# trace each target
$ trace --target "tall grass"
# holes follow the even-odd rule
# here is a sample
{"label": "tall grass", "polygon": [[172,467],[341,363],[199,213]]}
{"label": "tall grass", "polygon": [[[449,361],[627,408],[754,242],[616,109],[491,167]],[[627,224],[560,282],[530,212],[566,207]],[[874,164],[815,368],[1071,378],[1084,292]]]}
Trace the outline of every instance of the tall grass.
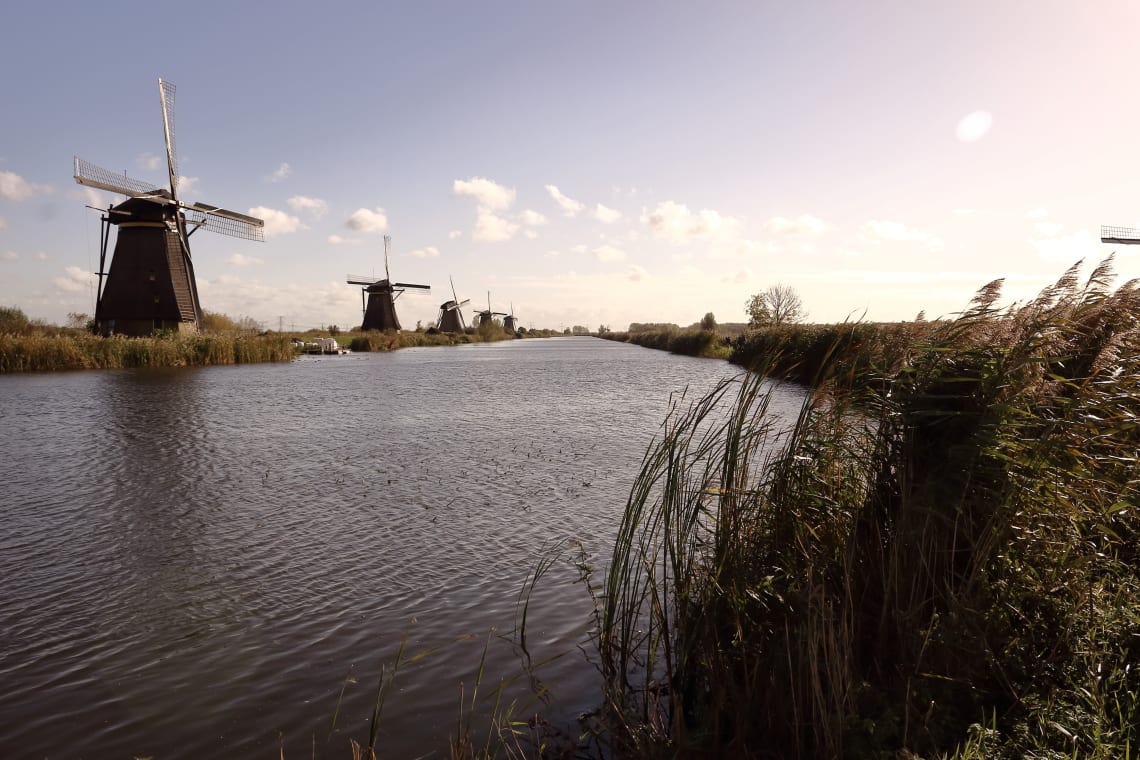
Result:
{"label": "tall grass", "polygon": [[61,331],[54,334],[0,334],[0,373],[88,369],[195,366],[290,360],[296,355],[287,337],[274,335],[256,336],[226,334],[183,336],[172,335],[140,338],[130,338],[119,336],[103,337],[80,331]]}
{"label": "tall grass", "polygon": [[1140,418],[1140,294],[1133,282],[1112,291],[1110,261],[1080,284],[1075,267],[1029,304],[998,312],[999,282],[983,288],[960,318],[932,326],[924,343],[911,347],[886,381],[862,382],[860,368],[820,381],[790,429],[778,429],[767,411],[772,387],[758,374],[736,379],[687,407],[678,405],[647,454],[628,501],[606,582],[597,638],[616,753],[629,756],[840,757],[891,756],[904,750],[928,757],[1126,756],[1140,737]]}
{"label": "tall grass", "polygon": [[731,340],[718,334],[716,330],[697,329],[675,330],[665,330],[628,333],[621,332],[600,334],[604,339],[633,343],[644,347],[667,351],[683,355],[711,358],[729,358],[731,350]]}

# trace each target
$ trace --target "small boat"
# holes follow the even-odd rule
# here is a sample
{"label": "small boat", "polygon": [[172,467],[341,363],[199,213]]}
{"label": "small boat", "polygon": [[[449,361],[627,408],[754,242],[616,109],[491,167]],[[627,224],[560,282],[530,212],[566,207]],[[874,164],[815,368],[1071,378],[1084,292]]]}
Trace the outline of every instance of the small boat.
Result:
{"label": "small boat", "polygon": [[348,349],[342,348],[334,338],[319,338],[312,342],[306,342],[303,346],[302,351],[306,354],[341,355],[349,353]]}

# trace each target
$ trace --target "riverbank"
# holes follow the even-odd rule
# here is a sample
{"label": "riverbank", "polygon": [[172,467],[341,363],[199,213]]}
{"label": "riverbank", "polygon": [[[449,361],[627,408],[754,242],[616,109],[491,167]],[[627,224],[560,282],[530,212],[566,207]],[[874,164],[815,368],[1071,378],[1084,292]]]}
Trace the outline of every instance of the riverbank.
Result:
{"label": "riverbank", "polygon": [[[1140,508],[1140,293],[1132,283],[1111,291],[1111,271],[1103,264],[1083,286],[1072,271],[1020,309],[997,310],[998,286],[986,286],[959,319],[938,323],[793,328],[748,338],[734,348],[734,359],[758,371],[671,415],[634,482],[599,604],[598,648],[606,681],[606,724],[619,757],[925,757],[929,758],[1130,757],[1140,739]],[[819,379],[793,430],[782,433],[768,419],[769,375]]]}

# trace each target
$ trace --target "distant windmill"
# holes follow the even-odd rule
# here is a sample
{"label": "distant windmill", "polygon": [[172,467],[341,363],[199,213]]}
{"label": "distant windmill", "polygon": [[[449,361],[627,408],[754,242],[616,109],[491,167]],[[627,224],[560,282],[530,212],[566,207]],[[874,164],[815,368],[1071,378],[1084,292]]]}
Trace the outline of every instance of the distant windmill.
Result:
{"label": "distant windmill", "polygon": [[504,316],[503,323],[503,330],[511,334],[517,333],[517,321],[513,311],[513,301],[510,305],[510,313]]}
{"label": "distant windmill", "polygon": [[[384,235],[384,247],[385,277],[382,281],[364,276],[348,275],[347,283],[361,285],[363,317],[362,330],[401,330],[394,302],[408,288],[430,292],[430,286],[405,283],[394,283],[390,282],[389,259],[390,236]],[[365,306],[365,293],[367,293],[367,302]]]}
{"label": "distant windmill", "polygon": [[1115,226],[1110,226],[1102,225],[1101,230],[1101,239],[1102,243],[1111,243],[1131,245],[1140,245],[1140,229]]}
{"label": "distant windmill", "polygon": [[462,332],[466,326],[462,314],[461,307],[469,303],[469,298],[459,302],[456,294],[453,281],[449,275],[453,295],[453,299],[441,304],[437,324],[438,332],[453,333]]}
{"label": "distant windmill", "polygon": [[[74,177],[77,183],[127,196],[127,200],[108,208],[102,219],[100,260],[95,321],[102,334],[148,335],[158,330],[175,330],[181,333],[198,332],[202,318],[188,239],[199,227],[241,239],[263,240],[263,220],[203,203],[184,204],[178,197],[178,176],[174,126],[174,84],[158,79],[170,188],[160,188],[74,158]],[[105,265],[111,225],[118,227],[114,251],[108,272]]]}
{"label": "distant windmill", "polygon": [[487,323],[492,323],[495,316],[508,316],[503,312],[493,312],[491,306],[490,293],[488,290],[488,306],[487,310],[477,312],[478,324],[480,326]]}

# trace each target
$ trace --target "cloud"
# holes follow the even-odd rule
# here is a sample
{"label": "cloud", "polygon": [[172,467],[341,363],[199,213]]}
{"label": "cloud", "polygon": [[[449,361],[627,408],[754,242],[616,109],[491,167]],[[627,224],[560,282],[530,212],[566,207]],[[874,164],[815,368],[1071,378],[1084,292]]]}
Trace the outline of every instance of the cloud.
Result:
{"label": "cloud", "polygon": [[475,198],[481,206],[487,209],[500,211],[508,209],[515,200],[515,189],[505,187],[489,179],[478,177],[473,177],[468,180],[453,180],[453,193],[458,196],[467,196]]}
{"label": "cloud", "polygon": [[695,239],[734,235],[739,225],[739,221],[731,217],[726,217],[713,210],[704,209],[695,214],[684,205],[669,201],[659,203],[653,212],[642,216],[641,221],[649,226],[651,233],[654,237],[667,239],[676,242],[683,242]]}
{"label": "cloud", "polygon": [[59,289],[68,293],[79,293],[89,290],[94,283],[95,275],[91,274],[76,266],[70,266],[65,268],[65,272],[64,276],[53,279],[53,284]]}
{"label": "cloud", "polygon": [[0,217],[0,229],[5,229],[8,225],[6,218]]}
{"label": "cloud", "polygon": [[978,141],[988,133],[994,120],[988,111],[979,110],[967,115],[959,121],[956,132],[958,140],[965,143],[972,143]]}
{"label": "cloud", "polygon": [[956,208],[951,211],[956,216],[964,216],[973,215],[977,213],[976,209],[968,208]]}
{"label": "cloud", "polygon": [[327,239],[327,242],[333,245],[340,245],[344,244],[353,245],[358,245],[362,241],[352,238],[346,238],[336,234],[330,234]]}
{"label": "cloud", "polygon": [[267,179],[271,182],[279,182],[287,178],[291,174],[292,170],[290,166],[287,162],[283,162]]}
{"label": "cloud", "polygon": [[562,194],[557,186],[550,184],[544,186],[552,198],[562,209],[566,216],[573,217],[586,208],[584,204],[576,200],[570,198]]}
{"label": "cloud", "polygon": [[49,259],[49,255],[45,252],[39,251],[32,255],[36,260],[41,261],[45,261]]}
{"label": "cloud", "polygon": [[774,234],[794,237],[817,236],[825,232],[826,226],[822,219],[806,214],[793,219],[782,217],[774,217],[764,224],[765,229]]}
{"label": "cloud", "polygon": [[732,274],[723,276],[720,281],[724,284],[743,284],[751,279],[753,273],[748,269],[743,269]]}
{"label": "cloud", "polygon": [[360,208],[351,215],[346,222],[346,226],[350,229],[361,232],[382,233],[388,230],[388,222],[385,210],[379,207],[374,210]]}
{"label": "cloud", "polygon": [[0,254],[0,261],[13,261],[18,260],[19,256],[15,251],[8,250]]}
{"label": "cloud", "polygon": [[37,195],[51,192],[51,185],[30,183],[20,176],[12,172],[0,171],[0,199],[19,202],[27,200]]}
{"label": "cloud", "polygon": [[448,236],[449,239],[452,240],[458,239],[462,237],[463,232],[457,229],[449,231]]}
{"label": "cloud", "polygon": [[631,265],[627,271],[627,276],[630,281],[640,281],[648,277],[648,272],[642,267],[638,265]]}
{"label": "cloud", "polygon": [[602,204],[598,203],[595,210],[594,215],[597,220],[607,224],[615,222],[622,217],[621,212],[607,207]]}
{"label": "cloud", "polygon": [[160,170],[163,166],[163,159],[159,156],[155,154],[147,152],[140,155],[136,158],[136,165],[143,169],[151,171]]}
{"label": "cloud", "polygon": [[620,249],[610,245],[603,245],[592,250],[596,259],[600,262],[617,262],[626,260],[626,253]]}
{"label": "cloud", "polygon": [[538,238],[538,233],[532,229],[526,229],[522,232],[525,238],[533,240]]}
{"label": "cloud", "polygon": [[938,238],[920,230],[908,227],[900,222],[882,220],[871,220],[863,225],[860,233],[864,240],[876,243],[884,241],[899,242],[916,242],[923,243],[932,247],[938,247],[942,244]]}
{"label": "cloud", "polygon": [[554,249],[546,251],[543,258],[556,258],[560,256],[560,252]]}
{"label": "cloud", "polygon": [[434,258],[439,257],[440,253],[436,247],[432,246],[428,246],[423,248],[412,251],[407,255],[418,258]]}
{"label": "cloud", "polygon": [[287,204],[296,212],[308,211],[317,217],[321,217],[327,212],[328,208],[327,204],[324,200],[300,195],[295,195],[287,200]]}
{"label": "cloud", "polygon": [[179,194],[184,194],[196,192],[200,181],[198,177],[178,176],[178,190]]}
{"label": "cloud", "polygon": [[1039,257],[1045,261],[1070,265],[1082,259],[1087,261],[1095,258],[1099,250],[1099,239],[1094,239],[1087,230],[1079,230],[1069,235],[1040,240],[1036,242]]}
{"label": "cloud", "polygon": [[575,253],[584,253],[588,250],[586,245],[580,244],[578,245],[572,246],[570,250]]}
{"label": "cloud", "polygon": [[1059,223],[1047,222],[1041,222],[1034,225],[1034,227],[1039,234],[1046,237],[1054,237],[1064,230],[1064,225]]}
{"label": "cloud", "polygon": [[472,239],[479,241],[487,241],[494,242],[507,240],[511,238],[519,228],[519,225],[496,215],[489,208],[479,207],[475,228],[472,233]]}
{"label": "cloud", "polygon": [[1048,216],[1047,210],[1043,208],[1037,208],[1026,213],[1026,218],[1031,219],[1042,219]]}
{"label": "cloud", "polygon": [[271,208],[259,206],[249,209],[248,214],[264,220],[264,237],[271,237],[284,234],[289,234],[305,228],[300,219],[285,212]]}
{"label": "cloud", "polygon": [[104,209],[112,204],[112,198],[90,187],[82,186],[84,187],[78,187],[67,193],[67,197],[81,201],[90,206],[100,209]]}
{"label": "cloud", "polygon": [[245,255],[238,253],[234,253],[226,259],[226,263],[236,267],[243,267],[255,265],[259,265],[264,263],[263,259]]}
{"label": "cloud", "polygon": [[528,226],[539,226],[544,225],[548,222],[546,216],[536,211],[528,209],[522,212],[521,219],[522,223]]}

